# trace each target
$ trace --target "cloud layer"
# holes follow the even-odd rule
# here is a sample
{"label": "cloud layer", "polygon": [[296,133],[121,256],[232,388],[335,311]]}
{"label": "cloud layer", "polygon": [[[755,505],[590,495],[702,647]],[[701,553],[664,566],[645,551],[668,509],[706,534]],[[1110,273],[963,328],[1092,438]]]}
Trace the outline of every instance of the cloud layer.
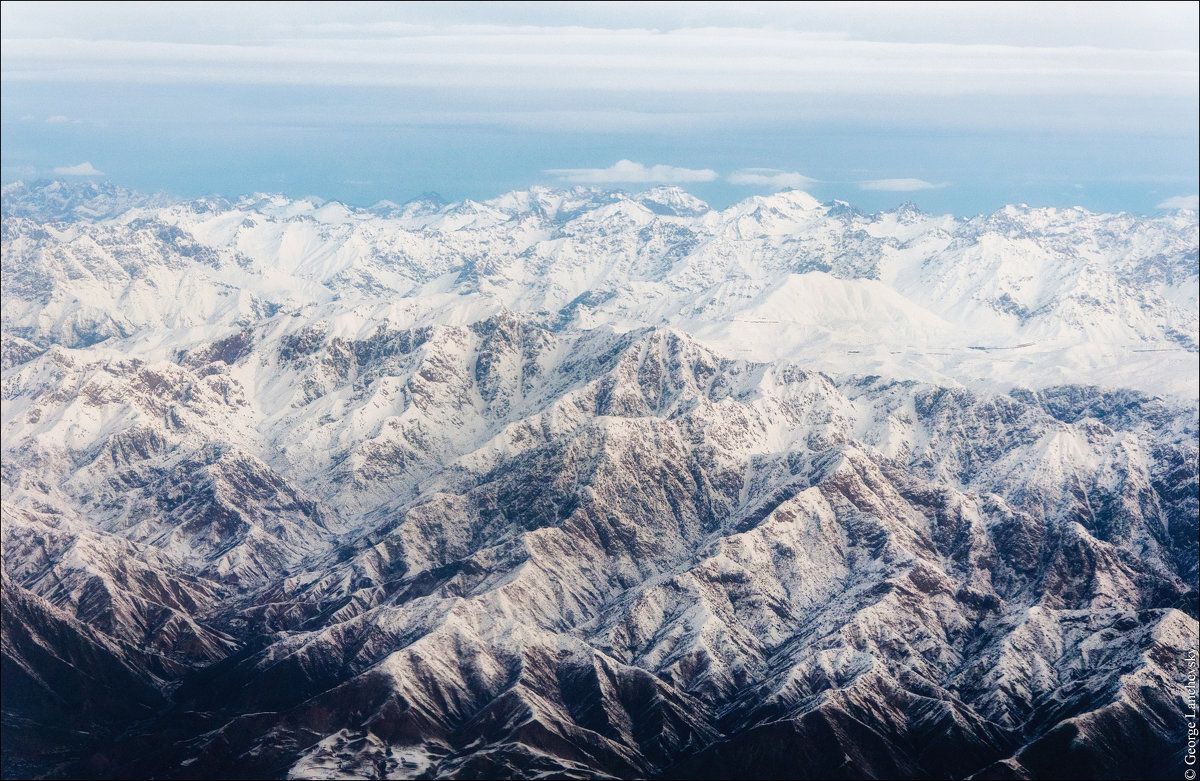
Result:
{"label": "cloud layer", "polygon": [[909,192],[942,188],[948,186],[949,183],[932,183],[918,178],[891,178],[875,180],[863,181],[858,184],[860,189],[870,191],[903,192]]}
{"label": "cloud layer", "polygon": [[90,162],[84,162],[79,164],[71,166],[61,166],[53,169],[54,175],[69,176],[97,176],[104,175],[102,171],[97,170]]}
{"label": "cloud layer", "polygon": [[727,179],[732,185],[765,186],[777,189],[807,187],[819,181],[795,171],[783,171],[778,169],[762,168],[748,168],[738,170],[729,175]]}
{"label": "cloud layer", "polygon": [[1162,209],[1173,210],[1186,209],[1195,211],[1200,210],[1200,195],[1192,194],[1194,195],[1178,196],[1168,198],[1158,204],[1155,208]]}
{"label": "cloud layer", "polygon": [[7,81],[304,84],[482,88],[487,89],[764,94],[939,95],[1195,95],[1200,81],[1196,51],[856,40],[799,31],[743,28],[617,29],[577,27],[485,26],[426,27],[394,24],[387,35],[348,26],[336,37],[291,30],[298,37],[266,36],[209,43],[50,37],[7,37],[3,52],[3,78]]}
{"label": "cloud layer", "polygon": [[521,126],[542,129],[698,132],[718,124],[785,127],[833,122],[904,127],[1173,130],[1192,132],[1200,99],[1200,57],[1195,4],[1009,5],[737,4],[341,4],[336,11],[318,4],[291,4],[286,15],[270,4],[223,4],[215,15],[210,6],[79,4],[66,14],[55,4],[4,4],[3,83],[53,92],[51,85],[131,84],[150,89],[173,87],[392,89],[405,95],[334,105],[332,116],[364,123]]}
{"label": "cloud layer", "polygon": [[59,6],[31,3],[5,3],[2,11],[5,36],[12,38],[47,37],[213,43],[259,39],[390,38],[455,30],[535,29],[562,28],[677,30],[684,27],[741,29],[769,26],[778,31],[801,31],[831,39],[912,42],[1004,44],[1043,46],[1082,46],[1123,49],[1196,49],[1199,15],[1194,3],[1017,4],[1013,3],[805,3],[747,2],[671,4],[661,2],[569,4],[523,3],[290,4],[284,14],[277,5],[262,3],[223,3],[218,14],[204,4],[107,4],[73,3],[68,14]]}
{"label": "cloud layer", "polygon": [[641,163],[624,159],[607,168],[593,169],[550,169],[545,172],[568,182],[584,184],[627,183],[653,183],[674,184],[694,182],[709,182],[718,179],[718,174],[710,169],[693,169],[664,165],[647,166]]}

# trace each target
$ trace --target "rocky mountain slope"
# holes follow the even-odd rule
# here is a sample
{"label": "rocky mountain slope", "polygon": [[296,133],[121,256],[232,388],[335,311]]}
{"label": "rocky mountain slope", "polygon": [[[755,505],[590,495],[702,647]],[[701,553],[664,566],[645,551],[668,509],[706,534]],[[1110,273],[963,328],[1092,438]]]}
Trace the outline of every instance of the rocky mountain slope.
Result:
{"label": "rocky mountain slope", "polygon": [[716,211],[673,187],[633,194],[535,189],[482,203],[445,204],[433,198],[365,209],[275,197],[179,202],[48,183],[5,186],[3,237],[4,775],[119,777],[958,777],[1161,776],[1182,768],[1187,654],[1197,646],[1197,226],[1194,212],[1150,219],[1019,207],[965,221],[902,209],[872,216],[790,191]]}

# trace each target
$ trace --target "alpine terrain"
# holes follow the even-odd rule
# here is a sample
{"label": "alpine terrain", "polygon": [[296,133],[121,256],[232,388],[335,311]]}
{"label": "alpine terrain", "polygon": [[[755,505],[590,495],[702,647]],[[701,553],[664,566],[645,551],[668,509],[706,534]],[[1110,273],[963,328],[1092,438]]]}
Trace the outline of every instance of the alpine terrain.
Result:
{"label": "alpine terrain", "polygon": [[3,193],[3,773],[5,777],[180,778],[928,778],[1182,777],[1197,635],[1200,346],[1197,213],[1185,210],[1152,218],[1017,206],[969,219],[926,214],[909,205],[873,215],[790,190],[715,210],[676,187],[631,193],[537,188],[481,202],[446,203],[436,196],[366,208],[268,195],[183,201],[97,184],[6,184]]}

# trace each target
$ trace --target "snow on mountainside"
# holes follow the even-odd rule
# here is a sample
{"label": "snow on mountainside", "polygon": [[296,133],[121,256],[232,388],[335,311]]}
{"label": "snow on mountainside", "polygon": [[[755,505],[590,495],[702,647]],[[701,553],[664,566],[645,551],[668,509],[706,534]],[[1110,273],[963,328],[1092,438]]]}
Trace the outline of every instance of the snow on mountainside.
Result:
{"label": "snow on mountainside", "polygon": [[52,223],[26,217],[29,188],[11,185],[4,233],[5,335],[44,345],[84,346],[110,337],[151,339],[172,328],[172,342],[210,340],[225,330],[316,305],[401,298],[418,319],[439,322],[449,304],[469,320],[504,308],[555,319],[564,327],[671,325],[695,334],[719,349],[753,358],[800,357],[816,368],[838,372],[864,372],[998,390],[1020,383],[1051,384],[1074,381],[1196,396],[1197,347],[1197,240],[1194,214],[1185,213],[1151,219],[1068,210],[1015,207],[969,220],[927,216],[909,207],[868,216],[792,191],[750,199],[720,213],[673,187],[638,195],[538,188],[489,201],[384,210],[357,210],[335,203],[257,195],[232,203],[205,201],[139,206],[101,222]]}
{"label": "snow on mountainside", "polygon": [[871,216],[791,190],[716,211],[675,187],[632,194],[541,188],[452,205],[434,196],[368,208],[268,195],[167,203],[97,185],[6,185],[3,230],[3,407],[4,773],[11,775],[163,777],[1035,777],[1175,774],[1181,767],[1184,656],[1197,642],[1200,423],[1197,419],[1197,215],[1187,212],[1152,219],[1020,206],[968,220],[926,215],[908,206]]}
{"label": "snow on mountainside", "polygon": [[91,220],[115,217],[136,206],[164,206],[177,200],[163,194],[145,195],[106,182],[88,181],[73,184],[61,181],[39,180],[30,184],[18,181],[3,186],[3,204],[5,217],[23,216],[39,220]]}

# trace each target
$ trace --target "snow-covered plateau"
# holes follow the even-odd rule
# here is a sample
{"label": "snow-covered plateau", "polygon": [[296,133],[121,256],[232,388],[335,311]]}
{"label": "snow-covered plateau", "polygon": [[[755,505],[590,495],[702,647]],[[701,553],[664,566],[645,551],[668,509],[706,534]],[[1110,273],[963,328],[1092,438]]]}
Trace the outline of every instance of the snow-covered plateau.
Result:
{"label": "snow-covered plateau", "polygon": [[1197,649],[1200,338],[1197,213],[1185,210],[1152,218],[1016,206],[970,219],[927,215],[910,206],[871,215],[790,190],[714,210],[676,187],[631,193],[539,188],[450,205],[433,196],[368,208],[270,195],[184,201],[89,182],[4,185],[2,274],[3,768],[5,777],[308,778],[566,778],[1157,777],[1181,775],[1186,747],[1188,655]]}

